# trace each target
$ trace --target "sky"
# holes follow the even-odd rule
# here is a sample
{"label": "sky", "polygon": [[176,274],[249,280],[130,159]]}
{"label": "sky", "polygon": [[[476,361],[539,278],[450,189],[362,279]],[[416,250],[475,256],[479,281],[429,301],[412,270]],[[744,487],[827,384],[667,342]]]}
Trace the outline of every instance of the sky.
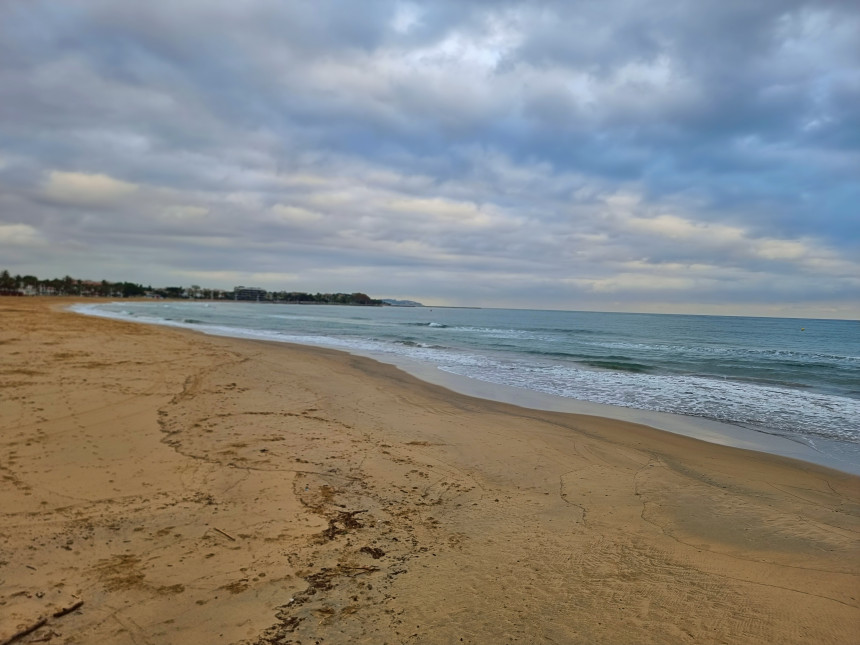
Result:
{"label": "sky", "polygon": [[3,0],[0,4],[0,267],[18,274],[230,289],[239,284],[286,291],[365,292],[373,297],[416,299],[426,304],[585,310],[860,318],[860,4],[847,0],[610,0],[594,1],[390,0],[146,0]]}

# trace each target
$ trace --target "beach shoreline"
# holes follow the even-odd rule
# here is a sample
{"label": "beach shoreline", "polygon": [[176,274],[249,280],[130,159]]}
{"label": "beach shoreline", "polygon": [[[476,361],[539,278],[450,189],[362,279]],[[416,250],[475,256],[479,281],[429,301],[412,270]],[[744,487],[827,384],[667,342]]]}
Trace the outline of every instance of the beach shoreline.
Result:
{"label": "beach shoreline", "polygon": [[[594,402],[532,389],[473,378],[440,368],[437,364],[386,351],[377,351],[356,346],[342,346],[307,340],[299,345],[338,350],[353,355],[362,356],[397,367],[422,380],[465,395],[532,409],[586,415],[646,425],[656,429],[699,439],[712,443],[786,457],[831,468],[855,475],[860,475],[860,444],[819,435],[787,434],[773,428],[747,426],[713,418],[652,410],[634,406],[624,406]],[[177,322],[170,318],[160,320],[153,315],[141,319],[94,307],[88,301],[85,306],[73,305],[70,310],[83,314],[191,330],[208,335],[256,339],[282,344],[294,344],[290,340],[255,330],[198,324],[190,321]]]}
{"label": "beach shoreline", "polygon": [[856,643],[860,621],[860,549],[860,478],[821,466],[701,441],[618,420],[526,408],[470,397],[420,380],[388,364],[332,350],[215,336],[57,311],[58,299],[2,299],[3,447],[0,546],[0,641],[74,643],[171,643],[386,642],[755,643]]}
{"label": "beach shoreline", "polygon": [[[406,359],[377,354],[352,351],[350,353],[395,366],[424,381],[467,396],[543,411],[591,416],[647,426],[659,431],[682,435],[710,443],[784,457],[837,470],[854,475],[860,475],[860,447],[840,441],[838,453],[826,452],[798,439],[706,418],[585,401],[536,391],[478,380],[444,371]],[[825,444],[825,438],[817,438],[818,443]]]}

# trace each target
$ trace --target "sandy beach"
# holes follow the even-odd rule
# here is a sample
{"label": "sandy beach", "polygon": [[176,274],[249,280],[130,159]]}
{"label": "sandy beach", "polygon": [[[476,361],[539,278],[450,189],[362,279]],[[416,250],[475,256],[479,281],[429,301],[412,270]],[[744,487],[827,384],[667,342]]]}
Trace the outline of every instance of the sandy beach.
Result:
{"label": "sandy beach", "polygon": [[372,360],[328,350],[215,337],[64,312],[61,299],[1,298],[0,314],[0,643],[74,643],[115,645],[321,643],[845,643],[860,643],[860,478],[802,462],[724,447],[616,420],[526,409],[457,394]]}

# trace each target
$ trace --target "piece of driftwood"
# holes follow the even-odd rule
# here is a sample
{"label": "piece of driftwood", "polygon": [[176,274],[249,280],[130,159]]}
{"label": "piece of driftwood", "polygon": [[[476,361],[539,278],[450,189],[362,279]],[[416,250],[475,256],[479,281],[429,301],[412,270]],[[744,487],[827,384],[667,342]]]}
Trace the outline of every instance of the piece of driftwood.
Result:
{"label": "piece of driftwood", "polygon": [[237,541],[236,538],[224,531],[216,527],[212,527],[214,530],[226,537],[230,540],[233,541]]}
{"label": "piece of driftwood", "polygon": [[84,600],[78,600],[69,606],[58,610],[53,613],[53,617],[57,618],[61,617],[78,609],[84,604]]}
{"label": "piece of driftwood", "polygon": [[31,633],[45,625],[47,622],[47,617],[42,617],[35,622],[26,626],[10,636],[5,640],[0,643],[0,645],[9,645],[15,641]]}
{"label": "piece of driftwood", "polygon": [[[26,636],[47,624],[48,618],[43,616],[33,623],[24,627],[1,642],[0,645],[10,645],[17,640]],[[52,618],[59,618],[68,614],[78,609],[84,604],[84,600],[78,600],[67,607],[61,608],[56,611],[52,614]]]}

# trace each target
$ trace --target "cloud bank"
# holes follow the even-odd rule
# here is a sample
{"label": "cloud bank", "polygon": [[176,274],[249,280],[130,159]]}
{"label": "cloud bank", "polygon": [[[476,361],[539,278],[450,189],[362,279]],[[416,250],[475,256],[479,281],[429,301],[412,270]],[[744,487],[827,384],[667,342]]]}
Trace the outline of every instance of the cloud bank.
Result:
{"label": "cloud bank", "polygon": [[439,1],[298,2],[191,0],[120,3],[103,0],[10,0],[0,5],[0,264],[14,272],[228,288],[241,283],[288,290],[367,291],[373,296],[419,299],[436,304],[860,317],[860,8],[842,1],[568,2]]}

